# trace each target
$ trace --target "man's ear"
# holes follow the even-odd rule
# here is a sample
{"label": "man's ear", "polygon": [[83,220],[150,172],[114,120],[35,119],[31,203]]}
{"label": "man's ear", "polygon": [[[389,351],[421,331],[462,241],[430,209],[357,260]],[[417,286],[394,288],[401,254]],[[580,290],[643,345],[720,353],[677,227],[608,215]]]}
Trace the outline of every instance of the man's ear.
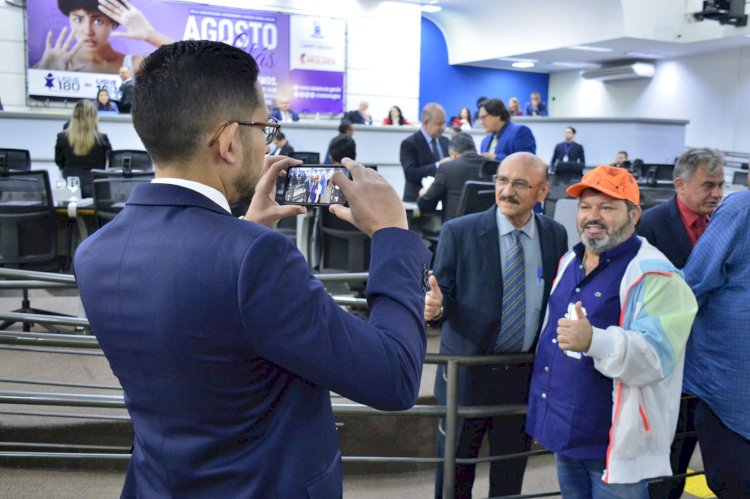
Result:
{"label": "man's ear", "polygon": [[215,147],[218,155],[226,162],[230,164],[235,164],[238,160],[238,150],[240,138],[238,132],[239,125],[236,123],[232,123],[227,126],[219,136],[213,147]]}

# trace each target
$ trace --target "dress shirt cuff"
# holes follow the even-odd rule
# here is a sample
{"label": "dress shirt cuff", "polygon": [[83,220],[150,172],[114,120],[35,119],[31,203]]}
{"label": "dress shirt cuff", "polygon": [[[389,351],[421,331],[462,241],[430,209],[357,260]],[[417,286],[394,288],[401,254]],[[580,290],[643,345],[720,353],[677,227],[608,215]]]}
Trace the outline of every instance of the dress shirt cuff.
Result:
{"label": "dress shirt cuff", "polygon": [[615,348],[615,335],[603,329],[593,327],[593,333],[589,350],[585,354],[596,359],[603,359],[613,355]]}

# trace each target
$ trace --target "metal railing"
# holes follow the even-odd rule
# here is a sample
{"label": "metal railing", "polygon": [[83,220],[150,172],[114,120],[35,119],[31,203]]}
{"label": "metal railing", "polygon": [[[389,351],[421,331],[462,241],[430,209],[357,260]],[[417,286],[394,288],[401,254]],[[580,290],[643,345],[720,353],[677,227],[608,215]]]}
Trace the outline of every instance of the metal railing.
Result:
{"label": "metal railing", "polygon": [[[449,499],[454,496],[455,472],[456,464],[475,464],[548,454],[544,449],[518,453],[474,458],[457,458],[457,419],[527,414],[525,405],[458,406],[458,375],[460,367],[489,366],[500,364],[520,365],[533,362],[534,354],[521,353],[480,356],[457,356],[426,354],[425,364],[444,364],[446,368],[446,405],[417,405],[405,411],[381,411],[361,404],[349,403],[331,404],[335,416],[364,416],[391,417],[396,416],[445,418],[444,457],[388,456],[343,456],[343,462],[443,463],[443,497]],[[129,449],[121,448],[67,444],[42,444],[19,442],[0,442],[0,458],[31,458],[105,460],[126,460],[130,458]],[[88,336],[8,331],[0,331],[0,348],[19,348],[44,353],[61,353],[77,355],[103,355],[95,337]],[[37,392],[0,390],[0,404],[61,407],[125,409],[124,397],[119,395]],[[0,313],[0,320],[10,317],[42,323],[73,325],[88,327],[87,319],[58,316],[38,316],[34,314]],[[32,278],[41,283],[57,283],[71,285],[72,276],[5,269],[0,269],[0,277]],[[110,415],[1,411],[0,414],[128,421],[130,416]],[[0,379],[0,383],[120,390],[121,387],[40,381]],[[321,274],[315,276],[329,282],[367,279],[367,273]],[[367,308],[366,299],[341,296],[333,296],[338,304],[360,308]],[[511,496],[515,498],[527,498],[557,496],[560,492],[547,492],[529,495]],[[701,471],[652,480],[673,480],[703,474]],[[33,450],[3,450],[4,448]]]}

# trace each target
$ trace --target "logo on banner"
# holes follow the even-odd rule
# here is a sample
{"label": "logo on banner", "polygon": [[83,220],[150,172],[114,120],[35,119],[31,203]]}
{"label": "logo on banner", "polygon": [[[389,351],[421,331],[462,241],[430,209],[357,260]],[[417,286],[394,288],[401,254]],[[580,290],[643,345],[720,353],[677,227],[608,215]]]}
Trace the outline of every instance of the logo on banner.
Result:
{"label": "logo on banner", "polygon": [[49,73],[44,77],[45,81],[45,87],[49,89],[47,90],[52,90],[54,87],[54,82],[55,78],[52,73]]}
{"label": "logo on banner", "polygon": [[319,22],[314,22],[313,25],[314,27],[313,32],[311,36],[314,38],[319,39],[324,38],[324,35],[322,34],[322,30],[321,26]]}

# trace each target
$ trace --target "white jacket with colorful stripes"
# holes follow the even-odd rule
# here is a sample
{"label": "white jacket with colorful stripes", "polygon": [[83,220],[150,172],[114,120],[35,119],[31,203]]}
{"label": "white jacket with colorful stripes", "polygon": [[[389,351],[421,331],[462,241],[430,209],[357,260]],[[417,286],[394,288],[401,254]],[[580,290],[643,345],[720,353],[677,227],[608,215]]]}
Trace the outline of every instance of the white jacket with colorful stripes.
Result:
{"label": "white jacket with colorful stripes", "polygon": [[[683,278],[682,272],[674,267],[664,255],[640,236],[641,246],[639,251],[626,268],[620,287],[621,312],[619,325],[602,329],[594,327],[591,345],[586,354],[593,359],[595,368],[604,375],[613,379],[613,409],[605,471],[602,479],[608,483],[634,483],[643,479],[671,475],[670,448],[676,430],[682,387],[685,348],[698,307],[693,293]],[[571,251],[562,257],[552,293],[567,266],[574,260],[575,254]]]}

